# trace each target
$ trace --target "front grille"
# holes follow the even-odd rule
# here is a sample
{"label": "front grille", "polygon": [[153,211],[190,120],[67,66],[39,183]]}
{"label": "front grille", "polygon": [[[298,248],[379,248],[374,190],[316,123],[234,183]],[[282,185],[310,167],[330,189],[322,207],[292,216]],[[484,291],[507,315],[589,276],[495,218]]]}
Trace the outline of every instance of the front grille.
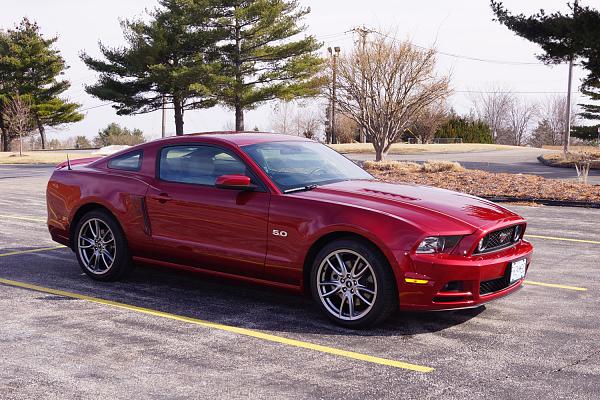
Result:
{"label": "front grille", "polygon": [[505,277],[500,278],[482,282],[480,284],[480,295],[484,295],[493,293],[501,290],[506,288],[510,286],[509,278],[505,276]]}
{"label": "front grille", "polygon": [[519,224],[514,226],[494,231],[485,236],[479,244],[476,253],[484,253],[494,251],[511,246],[511,245],[520,240],[522,232],[522,228]]}

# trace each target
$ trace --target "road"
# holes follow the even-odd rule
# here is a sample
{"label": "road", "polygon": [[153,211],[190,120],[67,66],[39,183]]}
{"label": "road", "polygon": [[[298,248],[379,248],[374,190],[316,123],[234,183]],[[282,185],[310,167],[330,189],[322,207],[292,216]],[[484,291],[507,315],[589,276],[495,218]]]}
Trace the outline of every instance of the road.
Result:
{"label": "road", "polygon": [[[387,160],[411,161],[420,162],[431,160],[440,160],[457,161],[466,168],[473,169],[478,169],[491,172],[532,174],[551,179],[578,179],[574,169],[548,167],[540,163],[536,158],[540,155],[546,153],[552,153],[553,151],[534,148],[522,148],[513,150],[483,151],[460,153],[421,153],[405,155],[388,155]],[[375,155],[356,153],[354,154],[345,154],[348,158],[359,161],[373,160]],[[600,170],[591,170],[588,183],[600,184]]]}
{"label": "road", "polygon": [[[354,331],[336,327],[323,317],[308,298],[254,286],[148,267],[138,267],[125,282],[95,283],[81,272],[72,252],[53,243],[46,232],[44,190],[50,169],[34,167],[10,171],[1,166],[0,179],[0,399],[65,399],[69,398],[154,399],[215,398],[358,399],[369,398],[438,399],[491,398],[508,399],[595,399],[600,391],[600,331],[598,261],[600,250],[600,210],[512,207],[529,219],[528,238],[535,245],[535,257],[523,290],[479,309],[436,313],[398,313],[385,324],[370,331]],[[423,367],[426,372],[408,368]]]}

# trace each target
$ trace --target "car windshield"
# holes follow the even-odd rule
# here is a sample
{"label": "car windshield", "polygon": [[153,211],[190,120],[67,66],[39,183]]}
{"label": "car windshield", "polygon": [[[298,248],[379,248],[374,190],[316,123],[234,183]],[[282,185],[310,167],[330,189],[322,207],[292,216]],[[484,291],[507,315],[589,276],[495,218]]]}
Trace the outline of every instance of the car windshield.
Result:
{"label": "car windshield", "polygon": [[326,184],[349,180],[373,180],[372,176],[351,161],[325,145],[315,142],[288,141],[290,142],[268,142],[245,146],[243,149],[264,171],[282,191],[287,192],[305,189],[310,189],[316,186]]}

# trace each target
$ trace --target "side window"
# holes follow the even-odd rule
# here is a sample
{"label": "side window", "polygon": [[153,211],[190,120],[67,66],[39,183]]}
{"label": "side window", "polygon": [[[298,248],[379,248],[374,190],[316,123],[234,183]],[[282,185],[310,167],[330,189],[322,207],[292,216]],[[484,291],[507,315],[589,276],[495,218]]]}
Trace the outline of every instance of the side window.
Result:
{"label": "side window", "polygon": [[234,174],[249,175],[245,164],[236,157],[225,150],[216,147],[206,146],[173,146],[162,149],[159,162],[159,178],[166,181],[207,185],[214,185],[217,178],[222,175]]}
{"label": "side window", "polygon": [[139,150],[141,151],[136,151],[127,153],[119,156],[112,159],[108,162],[108,168],[121,170],[132,171],[139,171],[141,168],[143,155],[143,151]]}

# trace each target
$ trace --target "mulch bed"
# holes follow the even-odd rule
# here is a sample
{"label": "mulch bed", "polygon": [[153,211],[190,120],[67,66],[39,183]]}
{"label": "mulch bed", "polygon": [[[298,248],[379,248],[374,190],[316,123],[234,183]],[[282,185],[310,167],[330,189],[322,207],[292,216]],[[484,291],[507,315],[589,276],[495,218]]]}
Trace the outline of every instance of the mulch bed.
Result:
{"label": "mulch bed", "polygon": [[369,169],[369,172],[379,179],[393,183],[411,183],[432,186],[461,192],[481,197],[504,197],[529,200],[538,199],[600,203],[600,185],[581,184],[576,182],[548,179],[533,175],[517,174],[493,173],[477,170],[452,171],[427,173],[421,172],[391,171],[384,171]]}

